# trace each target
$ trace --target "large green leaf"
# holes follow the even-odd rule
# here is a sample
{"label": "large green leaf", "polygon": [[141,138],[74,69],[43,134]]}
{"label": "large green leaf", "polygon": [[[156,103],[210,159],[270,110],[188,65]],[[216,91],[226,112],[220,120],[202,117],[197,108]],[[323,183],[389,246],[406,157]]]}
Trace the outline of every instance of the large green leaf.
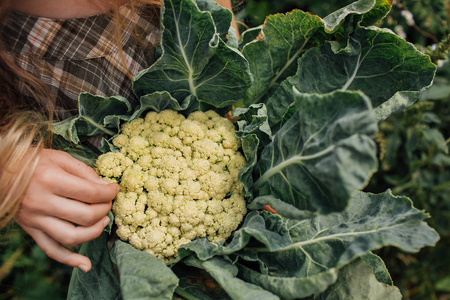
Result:
{"label": "large green leaf", "polygon": [[82,245],[79,253],[88,257],[91,261],[92,265],[92,269],[86,273],[76,268],[73,271],[68,290],[67,300],[76,300],[121,299],[121,295],[119,282],[115,275],[112,263],[110,259],[107,245],[108,235],[105,231],[100,237]]}
{"label": "large green leaf", "polygon": [[350,37],[347,47],[343,48],[335,42],[331,42],[322,46],[309,50],[298,62],[298,71],[296,75],[289,78],[285,81],[277,92],[268,102],[268,113],[272,124],[280,121],[287,110],[292,99],[291,85],[295,86],[302,93],[326,93],[336,90],[361,90],[370,98],[380,120],[385,118],[392,112],[405,109],[417,100],[421,91],[429,86],[432,82],[436,68],[431,62],[429,57],[421,53],[412,45],[390,32],[373,28],[358,28]]}
{"label": "large green leaf", "polygon": [[257,166],[259,177],[254,186],[260,195],[272,195],[302,210],[317,211],[323,213],[342,210],[346,207],[348,200],[355,191],[363,187],[377,167],[376,148],[373,138],[377,131],[376,121],[371,108],[370,100],[363,93],[338,91],[333,93],[324,95],[315,94],[309,95],[299,93],[296,97],[296,105],[297,111],[273,138],[273,142],[266,147],[262,153]]}
{"label": "large green leaf", "polygon": [[197,5],[192,1],[168,0],[163,3],[161,19],[161,43],[162,55],[152,66],[136,75],[133,84],[133,90],[139,97],[161,91],[168,92],[181,103],[188,97],[195,96],[199,102],[218,107],[225,107],[234,103],[240,98],[251,83],[251,76],[248,69],[248,63],[239,51],[228,46],[219,38],[212,15],[209,11],[200,11]]}
{"label": "large green leaf", "polygon": [[[255,251],[262,251],[260,257],[270,263],[269,272],[276,274],[286,274],[282,261],[275,263],[274,258],[281,259],[277,252],[296,251],[299,257],[303,257],[306,264],[300,264],[295,272],[306,275],[325,270],[331,267],[342,267],[355,258],[375,249],[389,245],[398,247],[409,252],[416,252],[424,246],[433,246],[439,239],[438,233],[422,221],[430,216],[414,208],[410,199],[405,197],[394,197],[390,191],[380,194],[358,193],[350,200],[348,208],[341,213],[317,216],[308,220],[301,221],[285,219],[283,217],[266,213],[262,215],[270,225],[275,222],[274,218],[279,218],[279,222],[284,223],[292,240],[292,245],[265,252],[265,248],[253,249]],[[287,259],[287,255],[282,255]]]}
{"label": "large green leaf", "polygon": [[164,261],[146,252],[137,249],[127,243],[117,240],[114,245],[111,251],[111,256],[118,267],[120,278],[120,287],[122,294],[123,300],[132,299],[172,299],[172,296],[178,284],[178,278],[164,262]]}
{"label": "large green leaf", "polygon": [[409,252],[415,252],[426,246],[433,246],[439,239],[438,234],[424,222],[428,215],[414,208],[409,198],[393,196],[390,191],[380,194],[371,194],[359,192],[352,197],[347,208],[342,212],[312,217],[301,220],[288,219],[281,215],[255,211],[249,213],[240,229],[236,230],[228,244],[213,244],[204,239],[194,241],[181,247],[185,257],[194,252],[200,261],[207,261],[214,257],[225,255],[231,257],[238,255],[239,276],[283,298],[291,299],[305,297],[323,292],[336,281],[338,271],[360,256],[371,269],[370,272],[377,282],[388,285],[392,283],[381,259],[368,252],[386,246],[395,246]]}
{"label": "large green leaf", "polygon": [[[333,282],[331,275],[334,270],[339,270],[353,260],[373,250],[389,245],[398,247],[406,251],[415,252],[426,246],[433,246],[439,239],[438,234],[423,221],[428,215],[412,207],[412,201],[405,197],[394,197],[390,191],[378,195],[359,192],[350,200],[349,205],[343,212],[319,216],[299,221],[272,214],[266,212],[252,215],[251,219],[237,232],[233,239],[247,242],[239,247],[233,247],[243,249],[241,257],[260,264],[260,271],[254,270],[245,270],[245,279],[257,284],[261,284],[270,291],[284,298],[305,297],[322,291]],[[265,225],[264,230],[278,232],[282,236],[289,236],[292,244],[280,247],[281,243],[273,243],[270,239],[260,238],[261,234],[253,234],[254,230],[247,230],[246,228],[262,228],[260,218],[264,219]],[[379,260],[369,259],[364,259],[372,268],[378,282],[390,284]],[[280,287],[283,283],[288,285],[294,280],[311,283],[305,289],[287,290],[285,295]],[[250,235],[264,246],[258,247],[242,238],[241,234]],[[231,241],[229,245],[237,243],[237,241]],[[316,290],[312,290],[311,286],[316,286]],[[255,227],[254,222],[259,225]]]}
{"label": "large green leaf", "polygon": [[393,33],[374,28],[368,29],[360,28],[350,37],[349,44],[346,48],[341,49],[335,48],[336,44],[325,45],[311,50],[302,57],[298,74],[291,80],[301,92],[314,93],[326,93],[336,89],[349,90],[361,90],[372,100],[373,106],[377,107],[393,96],[397,91],[419,91],[431,84],[436,68],[431,62],[429,56],[423,55],[411,44],[398,37]]}

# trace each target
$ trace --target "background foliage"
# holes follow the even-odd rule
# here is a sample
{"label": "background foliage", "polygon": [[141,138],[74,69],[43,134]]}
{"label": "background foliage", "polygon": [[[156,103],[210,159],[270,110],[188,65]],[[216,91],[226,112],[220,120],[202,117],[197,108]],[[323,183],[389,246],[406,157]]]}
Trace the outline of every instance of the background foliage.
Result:
{"label": "background foliage", "polygon": [[[380,170],[376,173],[367,187],[367,191],[379,193],[391,188],[394,194],[409,196],[414,202],[415,206],[428,212],[433,217],[427,221],[442,235],[437,247],[424,249],[418,254],[408,254],[392,248],[383,249],[377,253],[383,258],[393,278],[394,284],[401,289],[404,299],[450,299],[450,257],[448,253],[450,248],[450,157],[448,151],[450,125],[450,64],[447,60],[450,8],[450,0],[403,0],[394,1],[392,11],[380,26],[389,28],[430,55],[439,68],[433,87],[424,94],[421,101],[404,112],[392,116],[384,122],[376,139],[379,149]],[[70,268],[49,260],[27,235],[17,226],[13,225],[0,233],[0,299],[65,299],[71,272]],[[304,0],[246,0],[234,3],[236,16],[243,30],[247,27],[254,27],[263,23],[266,16],[273,13],[290,11],[296,7],[323,17],[335,10],[354,1],[351,0],[330,0],[326,1]]]}
{"label": "background foliage", "polygon": [[[417,254],[408,254],[393,248],[384,249],[378,252],[385,262],[395,284],[401,289],[404,299],[450,299],[450,225],[450,158],[448,150],[450,139],[450,62],[448,62],[450,6],[450,0],[400,0],[394,2],[390,13],[380,26],[389,28],[429,55],[438,66],[438,71],[432,88],[423,95],[421,101],[404,112],[393,115],[382,124],[377,140],[379,151],[380,169],[373,177],[366,190],[378,193],[390,187],[395,195],[402,195],[410,197],[417,208],[422,209],[430,214],[429,224],[437,230],[441,236],[440,242],[433,248],[424,249]],[[263,23],[265,15],[278,12],[289,11],[296,7],[324,17],[329,13],[352,2],[347,0],[320,1],[308,0],[249,0],[240,3],[243,7],[237,15],[245,20],[244,24],[253,27]]]}

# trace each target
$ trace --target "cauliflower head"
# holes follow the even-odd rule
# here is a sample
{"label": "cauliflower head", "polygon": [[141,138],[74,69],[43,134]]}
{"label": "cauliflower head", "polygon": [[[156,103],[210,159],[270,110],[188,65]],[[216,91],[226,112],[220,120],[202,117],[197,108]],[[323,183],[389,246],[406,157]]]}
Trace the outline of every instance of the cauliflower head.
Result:
{"label": "cauliflower head", "polygon": [[213,111],[191,113],[187,118],[173,110],[165,110],[159,113],[151,112],[143,118],[136,119],[122,125],[122,133],[113,139],[113,144],[119,148],[119,152],[109,152],[100,156],[96,164],[96,171],[107,180],[118,182],[121,188],[114,201],[112,209],[115,216],[118,237],[139,249],[144,250],[168,262],[174,259],[180,246],[197,238],[205,237],[212,242],[224,241],[237,229],[247,211],[238,174],[246,162],[244,156],[239,152],[240,144],[232,122]]}

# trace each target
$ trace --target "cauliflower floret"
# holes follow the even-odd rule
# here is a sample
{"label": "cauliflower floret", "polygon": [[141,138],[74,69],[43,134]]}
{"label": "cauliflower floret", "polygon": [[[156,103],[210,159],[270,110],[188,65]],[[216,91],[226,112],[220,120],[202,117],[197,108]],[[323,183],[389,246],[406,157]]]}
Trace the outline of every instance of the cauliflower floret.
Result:
{"label": "cauliflower floret", "polygon": [[121,219],[122,219],[126,216],[127,216],[131,215],[137,211],[136,205],[136,201],[138,197],[138,194],[134,192],[123,192],[119,191],[113,203],[113,210],[116,218]]}
{"label": "cauliflower floret", "polygon": [[127,156],[131,158],[134,162],[135,161],[140,157],[149,153],[149,148],[148,150],[149,143],[146,139],[140,136],[134,136],[129,139],[127,146],[126,144],[125,146],[127,150]]}
{"label": "cauliflower floret", "polygon": [[121,177],[123,172],[129,167],[133,164],[133,161],[120,152],[109,152],[99,156],[96,162],[96,170],[99,175],[106,177],[112,178],[116,178]]}
{"label": "cauliflower floret", "polygon": [[141,133],[144,128],[143,124],[144,122],[144,120],[140,118],[136,119],[127,123],[124,123],[121,128],[122,130],[122,134],[123,134],[129,137],[137,136]]}
{"label": "cauliflower floret", "polygon": [[183,140],[184,144],[188,144],[189,145],[193,143],[195,141],[203,140],[205,136],[205,134],[207,130],[208,129],[206,125],[200,122],[193,120],[188,119],[183,122],[180,126],[179,132],[178,133],[178,137]]}
{"label": "cauliflower floret", "polygon": [[204,112],[196,111],[187,118],[173,110],[166,110],[159,113],[150,112],[146,116],[126,123],[122,127],[122,133],[113,140],[113,144],[119,148],[119,152],[102,154],[97,161],[97,172],[108,180],[117,180],[122,188],[114,200],[112,209],[115,216],[118,236],[132,245],[168,262],[176,258],[178,248],[196,238],[206,238],[212,242],[224,241],[236,230],[247,212],[246,203],[242,194],[242,185],[238,180],[238,173],[246,163],[244,157],[238,150],[240,146],[239,140],[235,135],[234,126],[230,121],[213,111]]}
{"label": "cauliflower floret", "polygon": [[246,162],[244,157],[240,152],[236,152],[235,154],[230,157],[228,162],[226,166],[227,166],[228,169],[231,176],[233,177],[234,181],[237,181],[238,175],[241,169],[245,166]]}
{"label": "cauliflower floret", "polygon": [[120,184],[121,188],[127,191],[134,191],[138,192],[143,190],[142,189],[144,185],[144,177],[145,173],[142,171],[142,167],[137,164],[135,164],[125,170],[123,174],[122,179]]}
{"label": "cauliflower floret", "polygon": [[206,139],[205,140],[201,140],[195,141],[192,145],[193,155],[192,153],[193,158],[202,158],[206,159],[211,163],[213,164],[219,161],[223,158],[224,154],[224,149],[218,144],[210,140]]}
{"label": "cauliflower floret", "polygon": [[113,141],[112,140],[114,146],[121,148],[126,146],[129,140],[128,136],[127,136],[123,134],[120,134],[114,138]]}

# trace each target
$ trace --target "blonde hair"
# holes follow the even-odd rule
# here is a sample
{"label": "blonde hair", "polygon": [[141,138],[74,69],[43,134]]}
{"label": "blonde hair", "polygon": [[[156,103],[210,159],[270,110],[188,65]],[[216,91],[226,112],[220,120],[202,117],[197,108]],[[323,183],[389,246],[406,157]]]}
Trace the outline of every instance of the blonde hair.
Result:
{"label": "blonde hair", "polygon": [[[21,201],[38,163],[40,152],[45,147],[50,147],[51,141],[51,126],[55,112],[55,104],[49,88],[37,78],[20,68],[10,59],[3,46],[0,43],[0,159],[0,229],[12,220],[19,209]],[[124,0],[111,0],[112,8],[110,12],[115,23],[115,28],[112,34],[120,48],[120,42],[121,34],[125,27],[124,21],[119,13],[119,9]],[[131,0],[127,3],[134,11],[139,5],[150,4],[154,9],[154,13],[158,14],[161,0]],[[0,0],[0,22],[5,19],[8,12],[8,1]],[[19,89],[26,92],[26,97],[18,93]],[[119,52],[123,54],[121,47]],[[125,56],[123,60],[125,64]]]}

